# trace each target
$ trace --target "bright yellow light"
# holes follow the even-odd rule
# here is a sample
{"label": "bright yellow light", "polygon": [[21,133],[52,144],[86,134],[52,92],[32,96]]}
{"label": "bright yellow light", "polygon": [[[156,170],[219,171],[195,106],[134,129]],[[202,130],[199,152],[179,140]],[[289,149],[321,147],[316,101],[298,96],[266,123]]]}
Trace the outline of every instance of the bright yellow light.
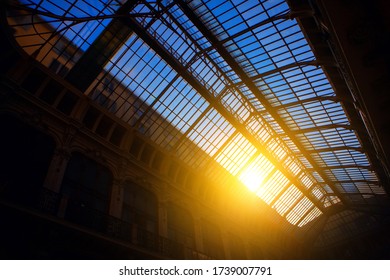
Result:
{"label": "bright yellow light", "polygon": [[259,172],[257,172],[251,168],[248,168],[240,174],[239,179],[246,185],[249,190],[253,192],[257,192],[259,189],[263,180],[264,180],[264,175]]}

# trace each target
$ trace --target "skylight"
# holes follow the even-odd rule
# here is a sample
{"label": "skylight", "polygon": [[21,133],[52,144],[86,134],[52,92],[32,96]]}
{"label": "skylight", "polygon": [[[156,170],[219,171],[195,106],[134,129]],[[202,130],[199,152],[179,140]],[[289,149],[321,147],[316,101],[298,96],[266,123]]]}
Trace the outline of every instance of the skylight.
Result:
{"label": "skylight", "polygon": [[[370,171],[367,156],[359,150],[361,146],[355,133],[323,70],[311,50],[296,20],[289,17],[289,6],[282,0],[256,1],[139,1],[133,5],[124,6],[124,1],[101,1],[96,5],[91,5],[97,1],[67,1],[61,9],[54,0],[26,1],[22,2],[27,8],[19,15],[26,23],[21,25],[15,16],[9,15],[9,22],[14,28],[40,26],[27,32],[29,37],[48,33],[34,46],[26,44],[26,33],[16,31],[15,38],[28,53],[35,53],[37,59],[47,66],[49,54],[55,52],[69,72],[89,48],[107,38],[115,38],[109,28],[115,24],[130,30],[118,44],[107,45],[107,56],[103,60],[102,70],[85,93],[102,106],[152,140],[157,145],[176,156],[199,172],[204,171],[208,161],[217,162],[228,172],[240,179],[251,191],[294,225],[303,226],[322,214],[331,205],[352,202],[346,194],[384,194],[375,173]],[[41,15],[29,23],[25,15],[32,12]],[[108,98],[111,102],[99,103],[100,96]],[[70,53],[64,45],[71,45],[74,50]],[[44,29],[49,21],[52,30]]]}

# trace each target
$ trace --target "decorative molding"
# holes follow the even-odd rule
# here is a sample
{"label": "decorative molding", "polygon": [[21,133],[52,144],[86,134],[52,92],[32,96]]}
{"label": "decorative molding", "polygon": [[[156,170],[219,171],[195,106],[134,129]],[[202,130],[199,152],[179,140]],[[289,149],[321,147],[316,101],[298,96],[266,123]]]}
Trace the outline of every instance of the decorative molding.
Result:
{"label": "decorative molding", "polygon": [[106,164],[108,163],[107,159],[103,156],[103,152],[99,149],[93,148],[89,148],[85,149],[85,154],[91,158],[101,163]]}

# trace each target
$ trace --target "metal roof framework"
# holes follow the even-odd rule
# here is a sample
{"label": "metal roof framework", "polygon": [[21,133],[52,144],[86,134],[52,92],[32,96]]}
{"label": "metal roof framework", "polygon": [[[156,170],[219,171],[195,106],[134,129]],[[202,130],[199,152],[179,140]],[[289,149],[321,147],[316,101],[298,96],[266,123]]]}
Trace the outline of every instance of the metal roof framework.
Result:
{"label": "metal roof framework", "polygon": [[[214,172],[208,166],[218,163],[230,173],[238,178],[271,207],[292,224],[300,227],[310,222],[336,205],[353,206],[376,203],[381,204],[386,194],[359,141],[358,137],[322,68],[325,63],[337,66],[334,62],[320,61],[316,59],[295,18],[313,16],[312,11],[292,11],[284,0],[240,1],[183,1],[121,1],[117,0],[83,1],[68,0],[59,2],[54,0],[25,0],[10,6],[9,23],[13,28],[26,28],[27,32],[15,32],[15,38],[22,48],[44,64],[54,54],[61,63],[64,78],[71,82],[102,106],[149,138],[166,151],[174,155],[195,169],[222,183],[228,183],[227,174]],[[156,114],[175,129],[160,131]],[[29,40],[29,36],[38,36],[41,40]],[[189,142],[200,149],[194,150]]]}

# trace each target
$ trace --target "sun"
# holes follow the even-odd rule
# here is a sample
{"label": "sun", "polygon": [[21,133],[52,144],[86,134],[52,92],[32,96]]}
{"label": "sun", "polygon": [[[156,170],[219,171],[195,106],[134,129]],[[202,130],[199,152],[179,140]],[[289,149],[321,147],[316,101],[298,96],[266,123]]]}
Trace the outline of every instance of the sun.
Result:
{"label": "sun", "polygon": [[240,174],[239,178],[249,190],[256,193],[261,186],[263,179],[264,181],[264,176],[260,172],[256,172],[256,171],[250,168],[248,168]]}

